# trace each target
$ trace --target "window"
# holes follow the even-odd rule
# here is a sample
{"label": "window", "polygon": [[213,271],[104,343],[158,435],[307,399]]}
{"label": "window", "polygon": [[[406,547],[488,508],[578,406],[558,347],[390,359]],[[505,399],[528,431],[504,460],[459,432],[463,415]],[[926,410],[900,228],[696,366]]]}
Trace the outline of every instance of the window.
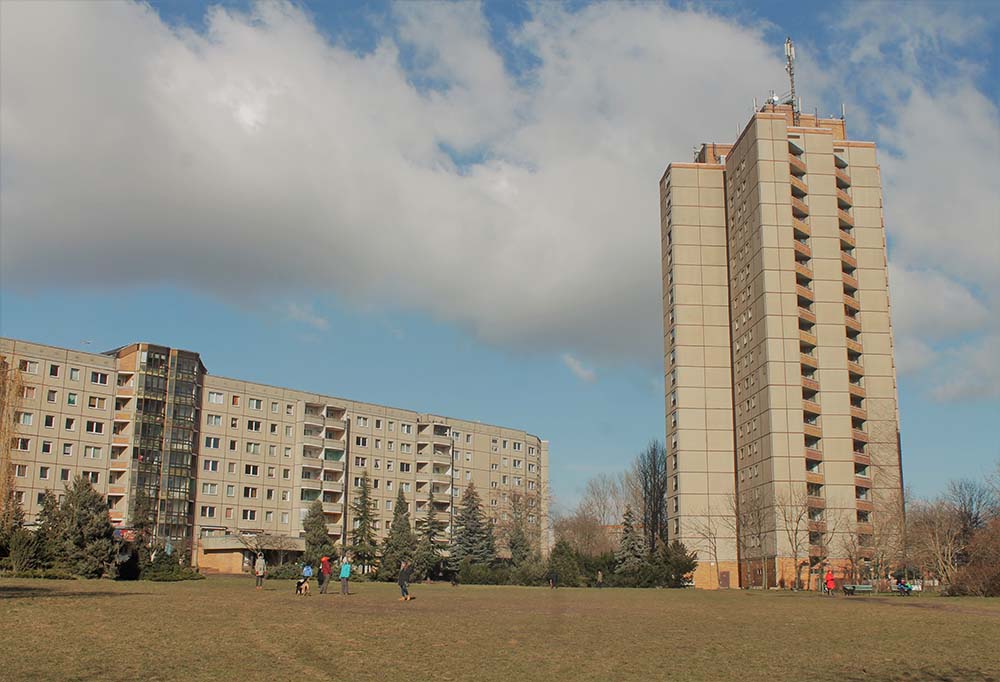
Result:
{"label": "window", "polygon": [[502,442],[502,447],[503,449],[507,449],[508,447],[508,440],[504,439]]}
{"label": "window", "polygon": [[381,467],[381,460],[377,458],[373,460],[373,468],[376,469],[380,469]]}
{"label": "window", "polygon": [[374,448],[376,449],[380,449],[381,447],[381,440],[376,438],[375,440],[374,438]]}
{"label": "window", "polygon": [[410,472],[412,467],[411,463],[401,462],[399,464],[399,471],[402,473],[406,473]]}
{"label": "window", "polygon": [[235,497],[235,485],[230,484],[226,486],[226,496],[229,497]]}
{"label": "window", "polygon": [[271,511],[266,511],[265,514],[265,522],[273,522],[273,512]]}
{"label": "window", "polygon": [[286,438],[288,438],[292,437],[292,426],[286,424],[284,432],[285,430],[284,434]]}
{"label": "window", "polygon": [[385,465],[386,471],[390,471],[389,472],[393,471],[394,467],[394,462],[391,460],[387,460]]}
{"label": "window", "polygon": [[73,456],[73,443],[64,443],[62,447],[62,451],[64,456]]}
{"label": "window", "polygon": [[376,418],[374,422],[374,428],[377,429],[382,429],[382,420],[377,418]]}
{"label": "window", "polygon": [[104,423],[102,422],[88,420],[86,423],[86,433],[103,434],[104,432]]}
{"label": "window", "polygon": [[[387,479],[386,484],[386,490],[389,491],[393,490],[393,481]],[[391,507],[387,507],[388,510]]]}
{"label": "window", "polygon": [[270,478],[275,478],[276,476],[276,468],[272,466],[267,468],[267,477]]}
{"label": "window", "polygon": [[205,448],[210,449],[218,449],[220,445],[220,441],[219,437],[214,437],[206,436],[204,440],[204,444]]}
{"label": "window", "polygon": [[202,505],[200,512],[202,517],[207,518],[215,518],[216,514],[216,508],[213,506]]}
{"label": "window", "polygon": [[260,454],[260,443],[256,442],[246,442],[246,452],[249,454]]}
{"label": "window", "polygon": [[390,512],[393,508],[393,501],[388,499],[385,503],[385,510]]}
{"label": "window", "polygon": [[368,427],[368,417],[357,415],[356,418],[356,422],[357,426],[364,427]]}
{"label": "window", "polygon": [[282,512],[281,515],[281,523],[284,524],[288,524],[289,520],[289,514],[286,512]]}
{"label": "window", "polygon": [[229,442],[229,450],[232,451],[236,451],[238,447],[238,441],[234,439],[230,439]]}
{"label": "window", "polygon": [[290,468],[283,468],[282,471],[282,478],[285,479],[289,479],[290,477],[290,472],[291,472]]}
{"label": "window", "polygon": [[202,494],[207,495],[218,495],[218,484],[214,483],[202,482]]}
{"label": "window", "polygon": [[204,459],[203,462],[203,471],[216,472],[219,470],[219,461],[211,459]]}
{"label": "window", "polygon": [[238,407],[240,404],[240,396],[236,395],[233,395],[231,399],[231,405],[234,407]]}
{"label": "window", "polygon": [[520,442],[517,442],[513,443],[513,450],[515,451],[519,451],[522,449],[522,445]]}
{"label": "window", "polygon": [[225,518],[230,519],[234,518],[233,517],[233,509],[231,508],[226,508],[225,511]]}
{"label": "window", "polygon": [[28,471],[27,465],[21,464],[16,464],[14,468],[15,468],[15,476],[21,478],[25,478],[27,475],[27,469]]}
{"label": "window", "polygon": [[41,451],[43,454],[47,454],[51,453],[52,445],[52,441],[42,441],[41,447]]}
{"label": "window", "polygon": [[58,394],[56,390],[47,390],[47,402],[52,403],[56,403],[58,398]]}
{"label": "window", "polygon": [[239,421],[238,417],[231,417],[230,420],[230,426],[233,430],[238,428]]}
{"label": "window", "polygon": [[206,424],[209,426],[221,426],[221,415],[215,414],[208,414],[206,417]]}
{"label": "window", "polygon": [[363,467],[367,466],[367,458],[355,456],[354,465],[357,467]]}
{"label": "window", "polygon": [[90,379],[91,383],[99,385],[108,385],[108,374],[102,372],[92,371]]}
{"label": "window", "polygon": [[67,393],[67,405],[72,406],[77,405],[78,401],[78,395],[75,393],[69,392],[71,393]]}
{"label": "window", "polygon": [[60,373],[60,365],[54,364],[50,364],[49,369],[49,377],[59,377]]}
{"label": "window", "polygon": [[412,452],[412,445],[408,443],[401,443],[400,446],[400,452],[403,453],[407,453],[407,454]]}
{"label": "window", "polygon": [[387,424],[387,429],[390,433],[394,431],[394,421],[388,419]]}
{"label": "window", "polygon": [[261,432],[261,422],[258,420],[247,420],[247,430],[254,432]]}
{"label": "window", "polygon": [[286,490],[283,490],[281,494],[281,501],[286,502],[290,500],[290,491]]}
{"label": "window", "polygon": [[401,490],[405,493],[410,493],[411,491],[411,484],[407,482],[401,482]]}
{"label": "window", "polygon": [[255,477],[259,475],[259,466],[251,464],[245,464],[244,471],[245,475],[250,476],[255,476]]}
{"label": "window", "polygon": [[272,457],[276,456],[277,449],[277,445],[269,445],[268,448],[268,455]]}
{"label": "window", "polygon": [[36,391],[35,387],[31,386],[24,386],[21,390],[22,397],[26,400],[34,400],[35,398]]}
{"label": "window", "polygon": [[28,426],[32,425],[33,419],[33,414],[24,412],[17,412],[15,418],[17,423],[21,425]]}
{"label": "window", "polygon": [[269,428],[269,433],[272,435],[277,435],[278,431],[278,424],[276,423],[270,423]]}
{"label": "window", "polygon": [[69,379],[72,381],[80,381],[80,370],[77,368],[70,368]]}
{"label": "window", "polygon": [[387,450],[391,452],[392,451],[394,451],[394,441],[389,440],[391,441],[387,441]]}
{"label": "window", "polygon": [[64,468],[60,470],[60,481],[69,481],[70,477],[70,469]]}
{"label": "window", "polygon": [[368,443],[367,437],[360,436],[356,436],[356,445],[360,447],[367,447]]}
{"label": "window", "polygon": [[99,472],[89,471],[82,471],[82,476],[87,479],[93,484],[99,484],[100,476]]}
{"label": "window", "polygon": [[252,521],[256,520],[256,510],[248,509],[242,509],[242,516],[243,520]]}
{"label": "window", "polygon": [[75,419],[71,418],[66,418],[64,423],[65,425],[65,430],[70,431],[75,430]]}
{"label": "window", "polygon": [[400,431],[405,434],[412,434],[412,425],[403,423],[405,424],[400,424]]}
{"label": "window", "polygon": [[25,360],[23,359],[19,361],[19,369],[23,372],[31,374],[38,374],[38,361]]}
{"label": "window", "polygon": [[256,487],[248,486],[244,486],[243,491],[243,498],[256,498],[258,495],[258,490]]}
{"label": "window", "polygon": [[105,410],[106,408],[106,398],[94,396],[90,396],[88,399],[88,407],[92,409]]}
{"label": "window", "polygon": [[270,500],[269,501],[274,499],[274,492],[275,492],[273,488],[269,488],[267,489],[266,490],[266,500]]}
{"label": "window", "polygon": [[248,401],[248,405],[250,409],[255,410],[262,410],[262,400],[254,398],[250,398]]}
{"label": "window", "polygon": [[84,447],[84,458],[91,459],[102,459],[102,448],[95,446],[88,446],[90,445]]}
{"label": "window", "polygon": [[285,409],[285,413],[290,416],[293,414],[293,410],[294,408],[293,404],[286,404]]}
{"label": "window", "polygon": [[214,404],[224,404],[224,394],[220,392],[210,391],[208,394],[208,402]]}
{"label": "window", "polygon": [[363,479],[362,477],[356,477],[358,476],[354,477],[354,487],[356,488],[360,488],[362,487]]}

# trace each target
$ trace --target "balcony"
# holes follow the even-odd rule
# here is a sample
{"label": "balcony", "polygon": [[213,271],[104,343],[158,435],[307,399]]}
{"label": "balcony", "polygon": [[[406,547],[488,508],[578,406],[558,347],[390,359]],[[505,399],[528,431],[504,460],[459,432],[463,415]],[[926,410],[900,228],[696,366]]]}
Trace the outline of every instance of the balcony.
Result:
{"label": "balcony", "polygon": [[842,226],[853,228],[854,226],[854,220],[852,216],[846,211],[838,207],[837,215],[839,224]]}
{"label": "balcony", "polygon": [[814,301],[814,294],[812,290],[801,285],[796,285],[796,292],[799,297],[812,302]]}
{"label": "balcony", "polygon": [[304,422],[310,424],[322,426],[325,425],[325,419],[322,413],[315,411],[308,410],[304,414]]}
{"label": "balcony", "polygon": [[338,438],[324,438],[324,446],[331,449],[343,451],[346,449],[346,442],[345,438],[342,437]]}
{"label": "balcony", "polygon": [[848,231],[842,228],[839,232],[839,236],[842,248],[855,248],[856,244],[855,236]]}
{"label": "balcony", "polygon": [[801,381],[802,388],[817,392],[820,390],[820,386],[819,382],[809,378],[803,377]]}
{"label": "balcony", "polygon": [[848,383],[848,389],[850,394],[856,397],[865,398],[866,396],[865,389],[861,386],[856,385],[852,383]]}
{"label": "balcony", "polygon": [[845,326],[850,329],[860,332],[861,330],[861,325],[859,320],[850,317],[845,314]]}
{"label": "balcony", "polygon": [[805,163],[797,155],[789,153],[788,157],[790,172],[793,176],[798,176],[805,175],[807,171]]}
{"label": "balcony", "polygon": [[323,502],[322,505],[324,513],[339,514],[343,514],[343,503],[335,502]]}
{"label": "balcony", "polygon": [[811,413],[809,414],[820,415],[821,413],[821,408],[819,404],[813,400],[808,398],[803,398],[803,411]]}
{"label": "balcony", "polygon": [[322,466],[324,470],[328,471],[341,472],[344,470],[344,460],[335,460],[324,458]]}
{"label": "balcony", "polygon": [[809,209],[807,204],[794,196],[791,199],[792,212],[794,217],[802,219],[809,216]]}
{"label": "balcony", "polygon": [[808,238],[811,234],[811,228],[809,224],[799,218],[793,217],[792,222],[793,230],[796,238]]}
{"label": "balcony", "polygon": [[309,432],[303,434],[302,441],[303,445],[315,448],[323,448],[323,439],[321,435],[317,433],[307,433]]}
{"label": "balcony", "polygon": [[811,281],[814,277],[813,271],[806,265],[797,261],[795,264],[795,270],[796,274],[801,276]]}
{"label": "balcony", "polygon": [[816,317],[814,313],[803,307],[799,305],[798,311],[799,319],[812,324],[816,324]]}
{"label": "balcony", "polygon": [[842,273],[842,281],[845,286],[849,287],[855,291],[859,289],[859,285],[858,280],[854,277],[845,273]]}
{"label": "balcony", "polygon": [[852,340],[848,338],[846,341],[846,347],[850,350],[857,353],[862,353],[862,346],[859,342]]}
{"label": "balcony", "polygon": [[[803,433],[807,436],[818,438],[822,438],[822,430],[820,427],[808,424],[803,424]],[[823,482],[820,480],[816,482]]]}
{"label": "balcony", "polygon": [[800,353],[800,363],[805,366],[815,369],[819,368],[818,367],[818,360],[813,356],[808,354]]}
{"label": "balcony", "polygon": [[811,253],[811,249],[808,245],[796,240],[794,243],[794,248],[797,253],[803,256],[807,259],[811,259],[812,255]]}
{"label": "balcony", "polygon": [[871,464],[871,460],[869,455],[863,452],[856,452],[856,450],[853,454],[853,460],[855,464],[869,465]]}
{"label": "balcony", "polygon": [[806,458],[817,461],[823,461],[823,455],[821,451],[815,448],[807,447],[805,449]]}
{"label": "balcony", "polygon": [[327,533],[329,536],[340,537],[342,534],[343,526],[339,523],[327,523]]}
{"label": "balcony", "polygon": [[789,177],[792,196],[800,198],[804,197],[808,195],[808,186],[800,178],[793,176]]}
{"label": "balcony", "polygon": [[864,370],[863,366],[857,363],[853,362],[849,360],[847,364],[848,369],[850,373],[862,376],[864,375]]}
{"label": "balcony", "polygon": [[852,418],[863,420],[867,420],[867,411],[861,408],[851,407],[850,410],[850,414]]}
{"label": "balcony", "polygon": [[846,210],[853,206],[853,203],[850,196],[847,192],[842,189],[838,188],[836,192],[838,208]]}
{"label": "balcony", "polygon": [[817,339],[815,335],[809,332],[799,329],[799,336],[800,342],[810,346],[816,347],[818,344]]}
{"label": "balcony", "polygon": [[124,496],[126,493],[126,489],[124,486],[108,485],[107,491],[109,496]]}
{"label": "balcony", "polygon": [[857,269],[857,262],[856,258],[852,255],[848,253],[843,250],[841,250],[840,254],[842,263],[846,264],[853,269]]}
{"label": "balcony", "polygon": [[843,299],[844,305],[848,308],[852,309],[856,312],[860,311],[860,301],[856,298],[847,294],[843,294]]}
{"label": "balcony", "polygon": [[852,437],[855,441],[867,443],[869,439],[868,435],[865,431],[854,428],[852,428],[851,433],[852,433]]}
{"label": "balcony", "polygon": [[874,512],[874,506],[873,502],[869,500],[864,500],[858,499],[857,498],[855,508],[860,511]]}
{"label": "balcony", "polygon": [[322,479],[322,489],[325,491],[341,491],[343,487],[343,480],[341,479],[334,480]]}
{"label": "balcony", "polygon": [[819,473],[807,472],[806,475],[806,479],[807,483],[812,483],[821,485],[825,483],[823,474]]}
{"label": "balcony", "polygon": [[845,189],[851,186],[851,179],[847,172],[838,167],[835,170],[836,184],[838,188]]}

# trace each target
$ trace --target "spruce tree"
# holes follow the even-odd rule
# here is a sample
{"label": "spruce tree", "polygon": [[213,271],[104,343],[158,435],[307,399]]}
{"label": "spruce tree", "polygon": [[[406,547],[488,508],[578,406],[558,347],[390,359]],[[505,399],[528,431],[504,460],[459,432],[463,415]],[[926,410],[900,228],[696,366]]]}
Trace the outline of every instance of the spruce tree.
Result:
{"label": "spruce tree", "polygon": [[428,499],[427,511],[423,519],[417,520],[417,544],[414,559],[414,574],[418,577],[431,577],[438,567],[442,559],[440,540],[444,533],[447,523],[442,520],[438,520],[433,491],[431,489]]}
{"label": "spruce tree", "polygon": [[37,516],[36,533],[38,540],[37,555],[39,564],[43,567],[65,567],[66,549],[64,541],[65,529],[64,518],[57,499],[52,490],[45,490],[41,504],[41,508]]}
{"label": "spruce tree", "polygon": [[366,470],[362,482],[361,491],[351,506],[354,526],[351,531],[350,538],[351,553],[354,561],[362,573],[366,573],[368,568],[372,566],[377,556],[378,548],[374,526],[375,520],[374,502],[371,493],[371,483]]}
{"label": "spruce tree", "polygon": [[474,484],[470,483],[462,497],[458,515],[455,520],[456,524],[454,539],[449,559],[452,568],[457,569],[464,560],[469,559],[472,564],[489,565],[496,560],[495,544],[492,525],[488,521],[483,511],[480,498],[475,489]]}
{"label": "spruce tree", "polygon": [[67,489],[61,508],[61,514],[65,523],[64,541],[66,549],[66,560],[71,571],[82,577],[95,578],[102,576],[115,557],[114,534],[105,500],[93,487],[88,479],[79,475]]}
{"label": "spruce tree", "polygon": [[303,520],[303,527],[305,535],[305,552],[303,556],[303,561],[316,567],[323,556],[333,556],[334,548],[329,537],[326,518],[321,499],[316,499],[311,503]]}
{"label": "spruce tree", "polygon": [[16,532],[24,526],[24,512],[22,506],[15,496],[12,485],[0,502],[0,556],[5,556],[9,554],[11,541]]}
{"label": "spruce tree", "polygon": [[511,522],[507,531],[507,543],[511,556],[511,562],[516,567],[521,566],[532,557],[533,551],[526,527],[526,521],[520,497],[515,495],[512,499],[511,514]]}
{"label": "spruce tree", "polygon": [[155,496],[149,494],[147,490],[141,486],[136,488],[136,495],[131,517],[130,523],[135,533],[135,543],[138,549],[138,567],[141,574],[152,562],[156,548],[155,541],[156,508],[157,502]]}
{"label": "spruce tree", "polygon": [[616,573],[631,575],[637,574],[646,564],[647,552],[643,536],[635,527],[633,513],[630,506],[626,506],[623,519],[620,546],[615,554],[616,564]]}
{"label": "spruce tree", "polygon": [[411,528],[409,512],[406,499],[400,487],[394,505],[393,516],[389,530],[382,547],[380,563],[378,574],[379,579],[390,581],[394,580],[398,577],[401,561],[412,561],[416,546],[416,538]]}

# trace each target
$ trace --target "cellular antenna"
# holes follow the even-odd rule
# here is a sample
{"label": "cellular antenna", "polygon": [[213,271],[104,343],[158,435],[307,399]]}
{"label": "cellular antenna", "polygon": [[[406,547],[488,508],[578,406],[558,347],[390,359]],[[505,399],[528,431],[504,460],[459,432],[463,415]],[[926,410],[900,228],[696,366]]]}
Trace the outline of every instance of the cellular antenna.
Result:
{"label": "cellular antenna", "polygon": [[794,68],[795,52],[794,45],[790,37],[788,37],[785,44],[786,68],[790,81],[790,97],[793,113],[793,124],[797,127],[799,124],[800,108],[796,97],[794,73]]}

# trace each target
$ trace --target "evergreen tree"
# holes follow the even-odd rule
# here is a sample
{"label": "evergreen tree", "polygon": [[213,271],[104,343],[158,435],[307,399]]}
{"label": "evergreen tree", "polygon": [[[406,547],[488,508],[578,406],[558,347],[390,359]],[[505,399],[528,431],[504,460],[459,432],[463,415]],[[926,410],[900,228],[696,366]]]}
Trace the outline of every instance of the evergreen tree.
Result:
{"label": "evergreen tree", "polygon": [[549,557],[548,566],[549,576],[557,578],[559,585],[574,587],[579,586],[582,573],[576,552],[567,540],[561,538],[555,545]]}
{"label": "evergreen tree", "polygon": [[483,511],[480,498],[471,482],[463,495],[456,523],[454,538],[451,548],[449,562],[455,570],[467,558],[472,564],[489,565],[496,560],[495,544],[492,525],[488,521]]}
{"label": "evergreen tree", "polygon": [[4,495],[4,499],[0,500],[0,556],[7,556],[10,551],[10,544],[14,535],[24,525],[24,512],[20,503],[16,498],[13,484]]}
{"label": "evergreen tree", "polygon": [[636,575],[646,564],[647,551],[643,536],[635,527],[634,518],[631,506],[626,506],[623,519],[620,546],[615,554],[616,564],[616,573],[630,575]]}
{"label": "evergreen tree", "polygon": [[417,544],[414,557],[414,573],[416,577],[429,577],[433,575],[442,560],[442,553],[439,540],[443,536],[447,523],[442,520],[438,520],[432,489],[429,494],[427,511],[423,519],[417,521]]}
{"label": "evergreen tree", "polygon": [[156,553],[155,540],[156,508],[157,504],[155,496],[149,494],[146,488],[139,486],[136,490],[135,502],[132,511],[130,524],[135,533],[135,542],[138,553],[138,569],[141,574],[151,563]]}
{"label": "evergreen tree", "polygon": [[383,543],[378,577],[383,580],[392,581],[398,577],[401,561],[412,561],[416,546],[416,537],[411,529],[410,518],[406,499],[400,487],[394,505],[393,516],[388,534]]}
{"label": "evergreen tree", "polygon": [[64,543],[66,550],[66,560],[71,571],[79,576],[92,578],[101,577],[115,557],[114,534],[105,500],[93,487],[88,479],[79,475],[67,489],[60,513],[65,523]]}
{"label": "evergreen tree", "polygon": [[533,548],[526,529],[526,521],[520,497],[516,495],[512,498],[511,515],[511,521],[507,533],[507,543],[511,556],[511,562],[516,567],[522,565],[533,556]]}
{"label": "evergreen tree", "polygon": [[41,504],[41,508],[37,516],[36,534],[37,538],[37,553],[38,563],[43,567],[61,567],[65,566],[66,550],[64,542],[65,527],[64,518],[57,499],[52,490],[45,490]]}
{"label": "evergreen tree", "polygon": [[660,548],[658,560],[663,586],[675,588],[683,587],[685,582],[690,578],[697,566],[696,553],[690,552],[678,539],[668,543],[663,543]]}
{"label": "evergreen tree", "polygon": [[374,526],[375,520],[374,502],[371,493],[371,483],[366,470],[362,482],[361,491],[351,506],[354,526],[350,535],[350,545],[353,558],[361,573],[366,573],[368,568],[372,566],[377,556],[378,548]]}
{"label": "evergreen tree", "polygon": [[303,527],[305,535],[305,552],[302,560],[316,567],[323,556],[334,556],[334,548],[329,537],[326,517],[323,510],[323,505],[321,499],[316,499],[311,503],[303,520]]}

